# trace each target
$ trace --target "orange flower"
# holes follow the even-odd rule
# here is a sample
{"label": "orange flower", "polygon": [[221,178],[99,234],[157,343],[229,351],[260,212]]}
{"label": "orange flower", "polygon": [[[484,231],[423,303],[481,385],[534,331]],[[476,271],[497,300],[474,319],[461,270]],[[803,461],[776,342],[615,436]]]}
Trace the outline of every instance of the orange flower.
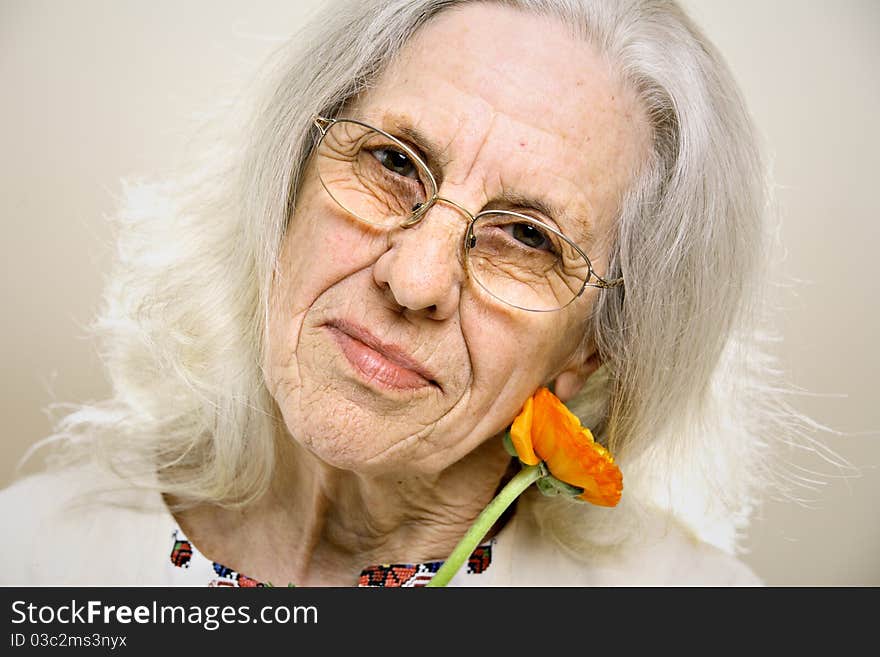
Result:
{"label": "orange flower", "polygon": [[580,420],[552,393],[547,388],[542,388],[526,401],[521,412],[514,421],[510,430],[511,440],[519,458],[525,465],[535,465],[542,460],[551,474],[561,481],[585,490],[579,497],[594,504],[604,506],[615,506],[620,500],[622,488],[622,474],[608,451],[594,439],[589,429],[582,427]]}

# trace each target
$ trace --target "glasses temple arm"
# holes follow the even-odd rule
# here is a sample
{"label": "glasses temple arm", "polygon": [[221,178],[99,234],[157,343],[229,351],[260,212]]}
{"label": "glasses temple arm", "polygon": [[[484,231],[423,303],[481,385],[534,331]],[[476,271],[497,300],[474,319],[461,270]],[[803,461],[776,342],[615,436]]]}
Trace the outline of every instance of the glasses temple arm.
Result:
{"label": "glasses temple arm", "polygon": [[593,273],[597,281],[596,283],[592,283],[588,282],[587,285],[593,287],[604,289],[609,289],[622,286],[625,278],[621,277],[609,280],[606,280]]}
{"label": "glasses temple arm", "polygon": [[326,134],[326,132],[333,123],[335,123],[335,120],[322,117],[317,115],[313,115],[312,120],[313,124],[319,129],[322,134]]}

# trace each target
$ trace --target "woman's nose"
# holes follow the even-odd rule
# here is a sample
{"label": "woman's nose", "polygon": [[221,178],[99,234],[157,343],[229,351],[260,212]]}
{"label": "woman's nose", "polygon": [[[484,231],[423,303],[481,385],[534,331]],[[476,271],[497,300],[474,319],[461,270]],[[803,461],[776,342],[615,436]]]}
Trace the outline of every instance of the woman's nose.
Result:
{"label": "woman's nose", "polygon": [[458,306],[461,288],[465,275],[462,261],[461,242],[468,221],[456,209],[438,204],[433,206],[417,224],[409,228],[396,228],[389,236],[389,249],[379,257],[373,268],[373,278],[380,287],[386,288],[400,306],[413,311],[419,311],[433,319],[442,320],[452,315]]}

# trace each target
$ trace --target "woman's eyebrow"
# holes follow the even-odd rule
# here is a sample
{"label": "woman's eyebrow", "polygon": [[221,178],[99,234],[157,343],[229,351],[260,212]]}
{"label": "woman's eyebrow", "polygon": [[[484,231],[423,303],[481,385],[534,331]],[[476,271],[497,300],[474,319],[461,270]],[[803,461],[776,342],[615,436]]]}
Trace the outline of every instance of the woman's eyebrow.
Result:
{"label": "woman's eyebrow", "polygon": [[449,160],[441,156],[443,149],[434,141],[428,137],[416,127],[410,125],[398,124],[391,133],[413,145],[423,156],[435,175],[442,174],[442,171],[436,170],[445,166]]}
{"label": "woman's eyebrow", "polygon": [[555,222],[562,232],[579,243],[593,243],[594,236],[590,228],[590,222],[588,217],[579,215],[573,215],[543,199],[513,192],[504,192],[491,200],[487,207],[501,205],[512,208],[518,208],[526,211],[531,210],[540,214]]}

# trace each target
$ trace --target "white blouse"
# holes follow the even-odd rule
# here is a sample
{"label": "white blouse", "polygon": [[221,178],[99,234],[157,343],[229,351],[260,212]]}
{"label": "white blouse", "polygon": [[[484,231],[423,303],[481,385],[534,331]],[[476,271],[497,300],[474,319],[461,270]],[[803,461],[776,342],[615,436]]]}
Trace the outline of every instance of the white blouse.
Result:
{"label": "white blouse", "polygon": [[[63,471],[28,476],[0,492],[0,511],[6,528],[4,541],[0,541],[0,585],[38,586],[286,586],[291,583],[261,583],[228,568],[205,555],[183,534],[158,492],[136,490],[93,466],[81,466]],[[518,511],[492,540],[482,545],[448,585],[455,586],[759,586],[761,582],[747,566],[733,556],[698,541],[672,525],[632,547],[592,560],[578,560],[541,535],[536,523],[527,512]],[[357,584],[364,586],[420,586],[426,583],[442,562],[420,564],[381,564],[365,568]]]}

